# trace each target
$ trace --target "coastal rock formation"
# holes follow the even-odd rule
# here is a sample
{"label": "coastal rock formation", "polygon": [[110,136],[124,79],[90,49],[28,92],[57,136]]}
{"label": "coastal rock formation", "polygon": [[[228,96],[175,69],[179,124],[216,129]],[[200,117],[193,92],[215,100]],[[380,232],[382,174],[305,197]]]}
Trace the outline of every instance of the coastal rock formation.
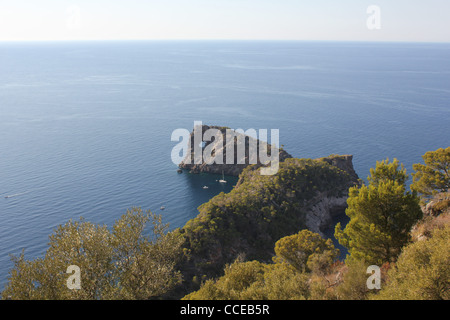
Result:
{"label": "coastal rock formation", "polygon": [[347,195],[342,196],[338,197],[329,196],[325,194],[319,194],[315,199],[315,201],[309,207],[308,212],[306,216],[306,225],[307,229],[311,231],[319,234],[325,238],[325,235],[323,234],[323,230],[332,226],[333,220],[334,217],[341,214],[344,214],[345,210],[347,207]]}
{"label": "coastal rock formation", "polygon": [[[204,161],[200,164],[194,164],[195,155],[194,130],[191,132],[188,149],[190,153],[179,166],[180,169],[187,170],[191,173],[203,173],[222,174],[233,176],[239,176],[250,164],[249,146],[252,142],[258,144],[260,141],[242,133],[235,133],[245,138],[245,164],[237,164],[237,148],[235,144],[233,163],[228,165],[225,160],[227,155],[226,138],[226,131],[230,128],[225,127],[202,125],[200,130],[202,138],[207,130],[211,129],[215,129],[219,130],[222,136],[222,140],[218,141],[213,139],[203,144],[201,150],[208,148],[212,149],[223,154],[223,164],[206,164]],[[347,206],[347,192],[339,196],[332,196],[328,193],[324,192],[318,192],[313,198],[303,205],[307,212],[305,219],[306,227],[310,230],[324,236],[323,230],[330,227],[333,222],[334,217],[344,213]],[[345,172],[350,178],[351,184],[344,187],[346,191],[350,185],[355,185],[359,184],[359,178],[353,167],[353,155],[329,155],[331,156],[315,159],[315,161],[322,161]],[[283,149],[276,149],[279,153],[279,161],[281,162],[293,157]],[[236,186],[240,186],[245,178],[245,176],[241,176]],[[252,171],[257,169],[262,165],[258,161],[258,164],[249,169]],[[268,151],[271,148],[269,144]]]}
{"label": "coastal rock formation", "polygon": [[360,179],[354,169],[353,162],[353,155],[330,155],[330,156],[317,159],[317,160],[321,160],[326,162],[329,164],[347,172],[354,181],[356,182]]}
{"label": "coastal rock formation", "polygon": [[[319,234],[325,237],[323,230],[327,228],[332,227],[333,219],[337,216],[344,214],[347,207],[347,202],[348,194],[346,192],[340,196],[331,196],[326,193],[318,193],[308,204],[308,213],[306,216],[306,226],[309,230]],[[360,185],[360,181],[358,176],[353,167],[353,155],[331,155],[327,157],[316,159],[316,160],[325,162],[346,172],[350,176],[352,185]]]}
{"label": "coastal rock formation", "polygon": [[[227,130],[232,130],[229,128],[216,126],[202,125],[201,128],[195,128],[191,133],[188,148],[188,153],[183,161],[179,164],[179,168],[194,173],[201,173],[222,174],[236,177],[248,166],[252,163],[262,166],[259,156],[252,158],[252,150],[259,154],[259,146],[262,144],[267,146],[267,154],[272,154],[272,146],[266,143],[245,134],[237,132],[233,130],[235,136],[232,145],[234,150],[228,150],[227,145]],[[222,155],[222,163],[218,163],[208,164],[204,161],[195,164],[196,154],[194,153],[212,149],[214,154]],[[201,147],[196,149],[195,135],[194,134],[196,129],[201,133],[201,138],[210,129],[214,129],[219,130],[222,137],[221,139],[212,138],[211,141],[205,141]],[[288,158],[293,157],[281,148],[273,150],[279,154],[279,161],[281,162]],[[244,159],[238,159],[238,150],[241,146],[245,150]],[[232,153],[229,158],[227,162],[228,153]],[[251,146],[257,146],[253,150]],[[256,159],[255,163],[250,159]]]}
{"label": "coastal rock formation", "polygon": [[423,218],[413,227],[411,231],[412,239],[415,241],[420,241],[429,239],[432,235],[434,229],[438,228],[442,228],[450,223],[450,192],[443,192],[436,194],[426,203],[421,206],[423,214]]}
{"label": "coastal rock formation", "polygon": [[436,194],[425,204],[421,206],[423,212],[425,216],[437,216],[449,210],[450,206],[450,192],[443,192]]}

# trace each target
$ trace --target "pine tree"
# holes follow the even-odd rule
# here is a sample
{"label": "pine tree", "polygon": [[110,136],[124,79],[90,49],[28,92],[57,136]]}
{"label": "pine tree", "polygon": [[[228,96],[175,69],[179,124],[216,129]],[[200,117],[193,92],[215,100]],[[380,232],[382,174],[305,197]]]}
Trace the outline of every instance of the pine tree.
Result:
{"label": "pine tree", "polygon": [[413,175],[413,183],[411,187],[414,190],[425,195],[431,195],[438,192],[446,192],[450,187],[450,147],[445,149],[441,148],[435,151],[430,151],[426,153],[422,157],[425,163],[426,164],[414,164],[412,168],[416,171]]}
{"label": "pine tree", "polygon": [[422,212],[419,205],[419,199],[415,193],[406,192],[406,182],[408,177],[404,168],[396,159],[390,164],[388,159],[377,163],[376,168],[371,170],[371,174],[368,178],[369,184],[350,188],[346,214],[351,219],[343,231],[339,223],[335,230],[335,236],[343,246],[347,247],[352,258],[365,260],[367,263],[380,265],[384,262],[395,261],[404,245],[410,240],[410,230],[416,221],[422,217]]}

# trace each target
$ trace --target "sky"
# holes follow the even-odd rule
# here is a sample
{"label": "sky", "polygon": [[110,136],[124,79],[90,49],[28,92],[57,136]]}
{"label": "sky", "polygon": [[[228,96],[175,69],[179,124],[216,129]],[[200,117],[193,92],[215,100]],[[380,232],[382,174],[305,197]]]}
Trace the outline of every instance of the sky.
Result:
{"label": "sky", "polygon": [[450,42],[450,0],[255,0],[0,0],[0,41],[104,40],[136,40],[140,39],[165,40],[220,39],[239,40],[299,40],[362,41]]}

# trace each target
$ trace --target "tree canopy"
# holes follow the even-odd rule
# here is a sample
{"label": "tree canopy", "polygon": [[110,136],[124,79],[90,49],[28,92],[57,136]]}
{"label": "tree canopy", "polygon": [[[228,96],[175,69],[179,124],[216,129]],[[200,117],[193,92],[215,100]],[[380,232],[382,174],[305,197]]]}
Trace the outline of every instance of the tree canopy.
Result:
{"label": "tree canopy", "polygon": [[324,239],[318,234],[305,229],[294,235],[285,237],[276,242],[275,247],[275,261],[288,263],[300,272],[309,271],[323,271],[335,261],[339,254],[339,250],[335,248],[331,240],[332,239]]}
{"label": "tree canopy", "polygon": [[[109,231],[107,227],[94,224],[81,219],[77,221],[70,221],[64,225],[58,227],[50,237],[49,247],[44,257],[33,260],[26,260],[23,253],[18,257],[12,257],[15,266],[10,272],[9,282],[2,294],[3,299],[37,300],[44,299],[58,300],[63,299],[146,299],[163,294],[180,281],[180,273],[175,270],[176,261],[181,249],[182,239],[174,234],[167,232],[167,225],[163,224],[160,217],[149,212],[144,213],[141,208],[133,208],[120,218]],[[67,279],[71,276],[65,272],[72,264],[80,268],[81,290],[70,290],[67,286]],[[146,226],[150,219],[153,225],[152,232],[146,236]]]}
{"label": "tree canopy", "polygon": [[428,196],[440,192],[446,192],[450,187],[450,146],[445,149],[441,148],[434,151],[426,152],[422,157],[425,164],[414,164],[412,168],[416,171],[413,175],[413,182],[411,186],[412,189],[424,195]]}
{"label": "tree canopy", "polygon": [[325,240],[320,235],[305,229],[294,235],[285,237],[279,240],[275,246],[276,255],[273,260],[274,263],[263,263],[255,260],[246,262],[237,260],[233,264],[225,266],[224,275],[215,280],[208,280],[202,284],[200,289],[184,297],[185,300],[265,300],[305,300],[311,296],[311,291],[309,280],[312,273],[321,275],[327,272],[338,255],[338,250],[334,248],[331,240]]}
{"label": "tree canopy", "polygon": [[388,280],[385,288],[381,290],[380,294],[373,297],[375,299],[402,300],[450,300],[450,225],[447,224],[441,228],[436,228],[430,238],[415,242],[405,247],[396,264],[388,273]]}

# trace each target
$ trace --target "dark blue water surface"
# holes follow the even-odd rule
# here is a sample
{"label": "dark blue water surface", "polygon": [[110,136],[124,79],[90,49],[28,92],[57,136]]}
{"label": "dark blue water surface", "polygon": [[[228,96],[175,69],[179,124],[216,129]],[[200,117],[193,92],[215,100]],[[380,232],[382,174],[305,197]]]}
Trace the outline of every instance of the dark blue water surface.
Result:
{"label": "dark blue water surface", "polygon": [[0,291],[6,282],[11,264],[9,254],[19,254],[23,247],[29,259],[42,255],[47,247],[48,237],[57,225],[83,216],[86,220],[111,226],[128,208],[135,206],[161,213],[172,228],[180,227],[197,215],[197,207],[221,191],[229,192],[235,180],[231,179],[227,185],[218,184],[216,176],[179,174],[171,160],[171,152],[176,143],[171,141],[171,132],[178,128],[192,129],[194,121],[243,129],[280,129],[280,143],[295,157],[319,157],[331,154],[353,154],[355,170],[364,179],[378,160],[397,157],[411,173],[411,164],[419,162],[426,151],[449,146],[450,128],[450,44],[425,44],[302,42],[155,42],[0,43]]}

